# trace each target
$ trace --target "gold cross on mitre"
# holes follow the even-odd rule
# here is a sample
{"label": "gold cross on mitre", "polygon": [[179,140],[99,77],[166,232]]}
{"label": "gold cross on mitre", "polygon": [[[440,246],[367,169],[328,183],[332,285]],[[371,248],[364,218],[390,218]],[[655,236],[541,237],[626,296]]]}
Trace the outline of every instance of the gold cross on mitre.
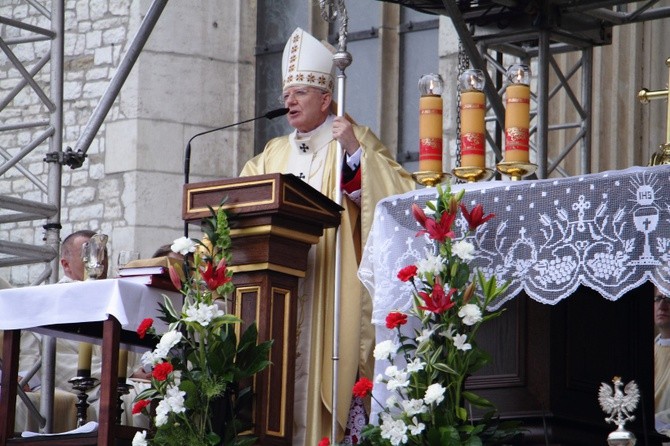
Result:
{"label": "gold cross on mitre", "polygon": [[[668,107],[666,115],[666,140],[665,144],[661,145],[659,150],[653,154],[649,162],[650,165],[670,164],[670,88],[666,88],[665,90],[659,90],[651,91],[647,89],[643,89],[639,91],[638,96],[639,100],[643,103],[647,103],[652,100],[661,99],[666,99],[668,102]],[[665,62],[669,69],[669,86],[670,84],[670,57]]]}

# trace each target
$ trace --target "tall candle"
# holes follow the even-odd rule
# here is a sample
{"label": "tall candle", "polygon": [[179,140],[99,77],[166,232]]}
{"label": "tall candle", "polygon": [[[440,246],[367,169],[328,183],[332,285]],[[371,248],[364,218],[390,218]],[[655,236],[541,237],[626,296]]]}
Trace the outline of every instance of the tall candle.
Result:
{"label": "tall candle", "polygon": [[529,158],[530,96],[530,88],[528,84],[530,73],[527,66],[522,65],[513,65],[507,72],[509,78],[512,83],[506,89],[505,139],[505,161],[510,162],[518,162],[529,163]]}
{"label": "tall candle", "polygon": [[80,342],[78,349],[78,357],[77,376],[84,377],[89,377],[91,372],[92,350],[92,344],[84,342]]}
{"label": "tall candle", "polygon": [[461,91],[461,103],[460,110],[461,126],[460,130],[461,152],[461,167],[474,167],[485,168],[485,116],[486,110],[485,95],[482,91],[484,84],[484,78],[482,70],[471,70],[463,71],[463,73],[459,78],[459,83]]}
{"label": "tall candle", "polygon": [[419,102],[419,171],[442,172],[442,140],[443,118],[443,104],[441,96],[443,83],[441,77],[435,74],[423,75],[419,83],[419,88],[421,95]]}
{"label": "tall candle", "polygon": [[119,350],[118,371],[118,376],[119,380],[125,380],[127,376],[127,369],[128,351],[122,349]]}

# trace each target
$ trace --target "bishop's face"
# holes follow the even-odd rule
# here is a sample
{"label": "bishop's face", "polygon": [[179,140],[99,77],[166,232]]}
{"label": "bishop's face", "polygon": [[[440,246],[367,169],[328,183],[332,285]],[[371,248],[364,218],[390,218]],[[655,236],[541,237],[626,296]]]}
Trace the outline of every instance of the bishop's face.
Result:
{"label": "bishop's face", "polygon": [[324,122],[329,113],[329,109],[332,98],[331,94],[325,91],[311,87],[291,87],[283,91],[283,98],[285,107],[289,108],[287,118],[290,125],[302,133],[312,131]]}

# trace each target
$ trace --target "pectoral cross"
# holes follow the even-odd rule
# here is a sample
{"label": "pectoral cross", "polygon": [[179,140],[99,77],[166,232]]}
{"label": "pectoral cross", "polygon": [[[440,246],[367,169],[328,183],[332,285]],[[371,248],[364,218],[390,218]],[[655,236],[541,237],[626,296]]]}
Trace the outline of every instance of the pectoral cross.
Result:
{"label": "pectoral cross", "polygon": [[309,147],[304,143],[302,143],[299,148],[303,153],[306,153],[309,149]]}
{"label": "pectoral cross", "polygon": [[[645,88],[644,88],[638,92],[638,99],[643,103],[649,103],[651,100],[662,99],[668,100],[666,116],[666,141],[657,152],[653,154],[649,163],[651,165],[670,164],[670,88],[666,88],[665,90],[659,90],[651,91]],[[669,68],[669,85],[670,83],[670,57],[665,62],[667,67]]]}

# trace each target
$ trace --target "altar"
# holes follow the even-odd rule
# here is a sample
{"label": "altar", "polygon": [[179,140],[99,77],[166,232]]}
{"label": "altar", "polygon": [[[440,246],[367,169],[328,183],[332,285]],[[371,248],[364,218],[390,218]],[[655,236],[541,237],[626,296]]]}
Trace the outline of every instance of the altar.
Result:
{"label": "altar", "polygon": [[[97,432],[68,436],[68,444],[114,444],[117,437],[130,438],[135,434],[133,428],[116,425],[116,412],[119,346],[131,350],[148,349],[149,345],[143,346],[135,331],[142,319],[158,313],[158,305],[163,302],[164,295],[173,300],[175,305],[179,305],[180,293],[171,293],[122,279],[107,279],[0,290],[0,329],[4,331],[2,377],[2,389],[9,389],[0,393],[0,413],[6,414],[0,420],[0,445],[17,441],[23,444],[30,444],[30,439],[18,439],[12,440],[13,436],[18,366],[19,330],[29,330],[45,334],[101,344],[103,365],[100,380],[100,412],[98,417],[99,425]],[[155,328],[159,333],[166,327],[162,321],[156,320]],[[54,444],[65,444],[64,436],[52,437]],[[34,437],[33,441],[43,445],[49,437]]]}
{"label": "altar", "polygon": [[[627,380],[635,379],[643,390],[643,404],[636,428],[653,436],[653,337],[651,282],[667,293],[670,289],[670,196],[667,190],[670,181],[670,165],[653,167],[640,167],[560,179],[509,182],[497,181],[451,185],[452,191],[466,190],[462,201],[469,209],[481,203],[485,213],[496,215],[468,240],[476,247],[472,267],[511,285],[491,309],[506,308],[504,315],[481,334],[480,343],[493,355],[493,363],[466,384],[494,402],[504,418],[522,419],[539,440],[549,431],[557,441],[579,435],[586,441],[602,441],[613,427],[605,424],[597,400],[597,385],[620,373]],[[410,211],[413,202],[422,207],[437,194],[435,187],[387,198],[378,203],[358,275],[372,296],[377,343],[391,338],[392,334],[384,325],[386,315],[393,310],[405,311],[410,308],[411,284],[397,279],[397,271],[424,258],[430,247],[425,237],[416,235],[421,228]],[[382,373],[386,364],[378,363],[374,374]],[[385,394],[376,395],[383,403]]]}

